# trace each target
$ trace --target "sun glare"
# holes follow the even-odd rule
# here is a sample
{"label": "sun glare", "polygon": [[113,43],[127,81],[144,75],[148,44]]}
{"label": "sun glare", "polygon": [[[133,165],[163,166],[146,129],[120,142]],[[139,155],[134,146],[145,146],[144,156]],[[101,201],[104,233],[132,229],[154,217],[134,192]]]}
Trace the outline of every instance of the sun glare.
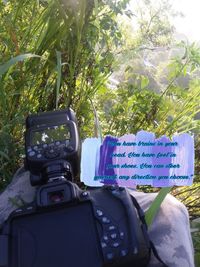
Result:
{"label": "sun glare", "polygon": [[182,19],[182,17],[178,17],[173,19],[173,22],[178,32],[186,35],[189,41],[199,41],[200,43],[200,31],[199,33],[200,17],[199,13],[200,7],[200,1],[198,0],[174,0],[172,1],[174,9],[181,12],[185,15]]}

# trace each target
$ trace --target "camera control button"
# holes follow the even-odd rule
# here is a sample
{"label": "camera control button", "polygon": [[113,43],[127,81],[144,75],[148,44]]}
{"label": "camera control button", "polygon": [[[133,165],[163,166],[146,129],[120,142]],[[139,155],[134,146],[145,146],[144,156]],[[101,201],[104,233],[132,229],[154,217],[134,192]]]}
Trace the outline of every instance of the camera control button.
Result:
{"label": "camera control button", "polygon": [[110,235],[112,239],[116,239],[117,237],[117,233],[113,233]]}
{"label": "camera control button", "polygon": [[96,212],[99,217],[100,217],[104,214],[103,213],[101,210],[97,209]]}
{"label": "camera control button", "polygon": [[106,223],[110,223],[110,221],[107,217],[103,217],[102,220],[102,222],[108,224]]}
{"label": "camera control button", "polygon": [[129,252],[125,249],[123,249],[120,251],[120,255],[123,257],[127,255],[128,253]]}
{"label": "camera control button", "polygon": [[84,191],[82,194],[83,197],[87,197],[88,196],[88,192]]}
{"label": "camera control button", "polygon": [[108,230],[111,231],[116,229],[117,228],[113,225],[112,225],[110,226],[109,226]]}
{"label": "camera control button", "polygon": [[120,245],[120,243],[118,242],[114,242],[114,244],[113,242],[111,246],[115,248],[119,247]]}
{"label": "camera control button", "polygon": [[104,235],[103,238],[104,241],[108,241],[109,239],[107,235]]}
{"label": "camera control button", "polygon": [[104,242],[102,242],[101,245],[102,248],[106,248],[107,246],[108,245]]}
{"label": "camera control button", "polygon": [[67,140],[64,142],[66,146],[69,144],[69,140]]}
{"label": "camera control button", "polygon": [[74,150],[73,146],[69,145],[67,147],[67,151],[69,152],[73,152]]}
{"label": "camera control button", "polygon": [[120,238],[123,239],[124,237],[124,232],[120,232]]}
{"label": "camera control button", "polygon": [[114,259],[114,253],[107,253],[106,256],[107,260],[111,260]]}
{"label": "camera control button", "polygon": [[28,155],[31,157],[35,156],[36,153],[34,151],[30,151]]}
{"label": "camera control button", "polygon": [[60,149],[50,146],[48,147],[47,147],[44,153],[46,158],[49,159],[54,158],[58,156],[60,151],[58,150]]}

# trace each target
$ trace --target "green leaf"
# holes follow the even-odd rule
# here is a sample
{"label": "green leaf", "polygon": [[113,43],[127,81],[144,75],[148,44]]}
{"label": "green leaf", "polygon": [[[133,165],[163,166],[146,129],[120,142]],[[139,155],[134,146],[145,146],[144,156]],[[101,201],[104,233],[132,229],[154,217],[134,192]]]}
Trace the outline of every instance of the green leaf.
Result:
{"label": "green leaf", "polygon": [[146,211],[145,216],[146,221],[148,226],[150,226],[152,223],[155,217],[158,212],[162,202],[166,196],[170,191],[172,187],[165,187],[167,188],[162,188],[158,194],[148,210]]}
{"label": "green leaf", "polygon": [[102,132],[101,127],[97,113],[97,112],[93,103],[91,99],[89,97],[90,103],[91,103],[94,115],[95,123],[95,137],[100,138],[102,142],[103,139],[102,136]]}
{"label": "green leaf", "polygon": [[18,62],[22,61],[28,58],[37,57],[39,58],[40,56],[34,54],[30,54],[29,52],[29,54],[25,54],[19,55],[15,57],[14,57],[5,63],[1,65],[0,66],[0,76],[2,76],[10,67]]}
{"label": "green leaf", "polygon": [[200,253],[196,253],[195,256],[195,264],[196,266],[200,266]]}
{"label": "green leaf", "polygon": [[141,89],[143,89],[147,87],[149,83],[149,81],[148,77],[142,76],[141,77]]}
{"label": "green leaf", "polygon": [[56,50],[57,64],[57,77],[56,92],[56,109],[58,108],[59,94],[61,83],[61,70],[62,66],[61,59],[61,52],[57,51]]}
{"label": "green leaf", "polygon": [[183,69],[183,75],[186,76],[187,72],[187,64]]}
{"label": "green leaf", "polygon": [[98,9],[99,3],[98,5],[98,0],[94,0],[95,11],[95,15],[98,16]]}
{"label": "green leaf", "polygon": [[6,153],[2,151],[0,151],[0,157],[2,157],[8,160],[10,159]]}

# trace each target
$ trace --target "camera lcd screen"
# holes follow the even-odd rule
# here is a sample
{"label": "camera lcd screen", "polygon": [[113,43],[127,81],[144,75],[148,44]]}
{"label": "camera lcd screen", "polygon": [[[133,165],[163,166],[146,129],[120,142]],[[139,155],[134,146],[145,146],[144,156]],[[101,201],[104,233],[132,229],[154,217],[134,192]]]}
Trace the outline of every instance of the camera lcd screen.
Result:
{"label": "camera lcd screen", "polygon": [[58,125],[60,126],[49,127],[45,129],[37,131],[33,131],[31,137],[31,145],[48,144],[53,142],[58,141],[70,140],[70,133],[69,128],[65,125]]}
{"label": "camera lcd screen", "polygon": [[9,267],[89,267],[102,267],[102,257],[99,248],[99,243],[96,226],[94,222],[92,208],[88,202],[77,206],[58,209],[50,211],[46,210],[42,213],[22,216],[15,219],[12,224],[12,242],[11,249],[12,255]]}

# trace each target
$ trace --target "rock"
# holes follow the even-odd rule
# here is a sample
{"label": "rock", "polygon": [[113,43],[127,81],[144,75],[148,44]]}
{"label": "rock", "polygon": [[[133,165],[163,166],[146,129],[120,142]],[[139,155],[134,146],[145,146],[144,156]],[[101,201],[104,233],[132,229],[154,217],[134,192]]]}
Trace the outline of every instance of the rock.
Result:
{"label": "rock", "polygon": [[[170,267],[194,267],[194,252],[192,240],[190,230],[189,217],[188,212],[185,206],[172,195],[168,194],[161,205],[160,209],[158,213],[155,218],[153,223],[149,229],[150,238],[153,242],[156,248],[161,259]],[[152,202],[155,198],[158,193],[146,193],[134,191],[129,192],[136,198],[145,212],[148,209]],[[147,267],[161,267],[162,265],[158,263],[156,259],[152,257],[150,265]]]}

